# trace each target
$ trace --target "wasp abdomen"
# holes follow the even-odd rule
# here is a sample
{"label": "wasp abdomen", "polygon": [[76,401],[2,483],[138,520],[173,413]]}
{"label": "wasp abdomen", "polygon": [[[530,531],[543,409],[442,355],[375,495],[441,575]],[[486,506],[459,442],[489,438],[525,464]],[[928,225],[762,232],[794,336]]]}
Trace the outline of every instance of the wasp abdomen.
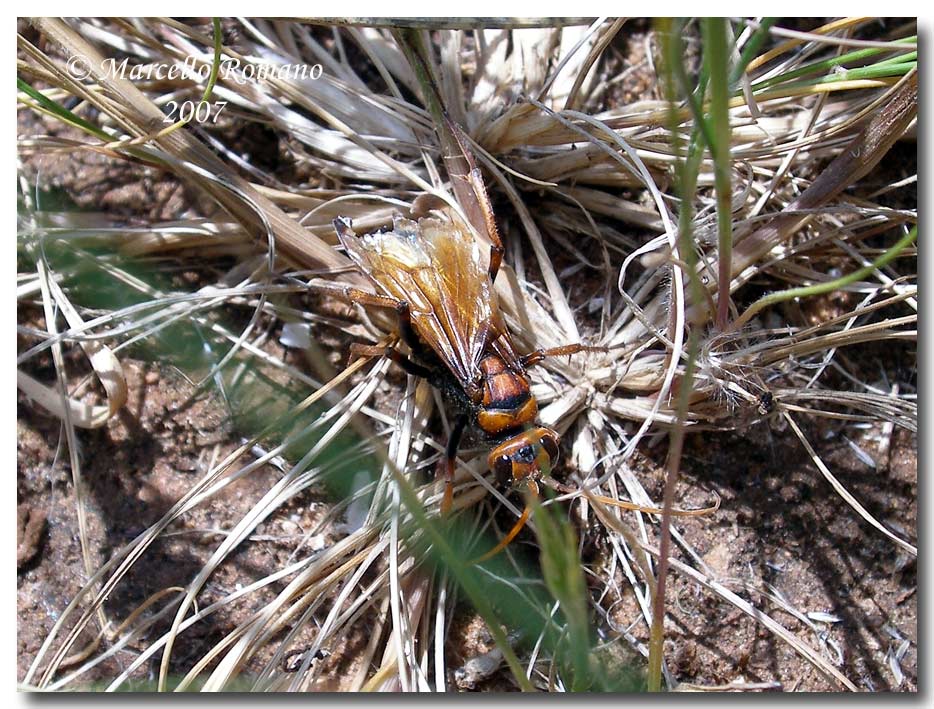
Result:
{"label": "wasp abdomen", "polygon": [[537,402],[531,394],[529,381],[524,375],[511,369],[497,355],[489,355],[481,361],[479,367],[482,374],[482,394],[477,415],[477,424],[487,435],[496,436],[505,431],[519,427],[534,421],[538,414]]}

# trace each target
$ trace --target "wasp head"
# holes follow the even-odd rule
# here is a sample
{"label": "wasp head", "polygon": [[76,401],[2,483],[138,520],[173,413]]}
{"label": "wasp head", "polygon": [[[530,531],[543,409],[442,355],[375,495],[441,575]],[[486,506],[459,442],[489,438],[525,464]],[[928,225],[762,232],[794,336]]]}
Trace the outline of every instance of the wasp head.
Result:
{"label": "wasp head", "polygon": [[524,480],[538,480],[544,475],[550,475],[559,455],[559,437],[555,431],[542,427],[536,427],[519,433],[501,443],[492,450],[488,458],[489,467],[501,481],[518,482]]}

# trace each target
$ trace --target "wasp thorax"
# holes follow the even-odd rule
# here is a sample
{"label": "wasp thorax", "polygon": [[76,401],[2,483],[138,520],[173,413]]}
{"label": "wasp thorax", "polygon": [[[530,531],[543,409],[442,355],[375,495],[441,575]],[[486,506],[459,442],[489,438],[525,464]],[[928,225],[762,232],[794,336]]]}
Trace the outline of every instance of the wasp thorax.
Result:
{"label": "wasp thorax", "polygon": [[557,463],[559,454],[559,436],[552,430],[541,426],[524,431],[505,441],[492,450],[488,458],[489,466],[499,480],[516,482],[525,479],[537,479],[544,475],[550,475],[553,467]]}

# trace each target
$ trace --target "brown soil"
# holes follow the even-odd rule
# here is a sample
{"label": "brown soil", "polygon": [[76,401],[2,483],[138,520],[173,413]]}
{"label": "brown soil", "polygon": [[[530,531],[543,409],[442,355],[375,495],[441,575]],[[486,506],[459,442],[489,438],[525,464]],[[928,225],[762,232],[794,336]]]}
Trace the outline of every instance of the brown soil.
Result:
{"label": "brown soil", "polygon": [[[822,645],[830,658],[842,654],[840,669],[864,690],[916,690],[916,563],[860,520],[819,475],[790,432],[762,423],[741,434],[696,434],[688,438],[680,497],[683,505],[702,505],[713,490],[723,499],[717,516],[683,522],[679,527],[716,578],[750,601],[761,602],[760,592],[778,595],[801,614],[820,613],[835,615],[839,622],[814,621],[814,631],[768,602],[763,606],[808,642]],[[99,563],[158,519],[201,474],[207,462],[227,454],[238,442],[220,403],[210,396],[192,396],[192,386],[176,375],[138,361],[125,362],[131,397],[123,414],[100,431],[80,432],[92,562]],[[18,541],[18,676],[21,680],[52,624],[86,579],[78,539],[75,495],[59,422],[21,400],[18,425],[18,516],[23,533]],[[780,682],[783,688],[820,691],[837,689],[783,643],[733,606],[714,599],[692,580],[674,575],[670,593],[667,650],[671,670],[681,682],[710,685],[738,682]],[[188,582],[216,545],[219,531],[229,528],[276,480],[279,472],[267,466],[192,513],[136,565],[105,607],[114,618],[123,618],[154,591]],[[875,471],[859,461],[838,430],[808,428],[812,440],[820,440],[819,452],[844,485],[894,530],[916,529],[916,437],[897,431],[888,456]],[[326,506],[310,496],[300,505],[282,510],[256,531],[261,535],[212,578],[202,602],[207,603],[233,588],[281,568],[293,550],[299,529],[309,529]],[[185,639],[174,658],[179,671],[244,619],[252,609],[235,607]],[[450,660],[453,668],[493,648],[479,623],[469,612],[453,628],[465,631]],[[664,445],[646,455],[641,472],[650,495],[660,491]],[[624,602],[609,610],[612,627],[623,630],[638,617],[638,608]],[[896,650],[905,637],[912,644],[900,664],[906,680],[896,687],[887,654]],[[877,428],[854,442],[879,461]],[[498,675],[468,685],[473,689],[509,688],[509,678]],[[120,671],[126,661],[119,656],[93,673],[101,680]],[[589,562],[599,564],[601,539]]]}

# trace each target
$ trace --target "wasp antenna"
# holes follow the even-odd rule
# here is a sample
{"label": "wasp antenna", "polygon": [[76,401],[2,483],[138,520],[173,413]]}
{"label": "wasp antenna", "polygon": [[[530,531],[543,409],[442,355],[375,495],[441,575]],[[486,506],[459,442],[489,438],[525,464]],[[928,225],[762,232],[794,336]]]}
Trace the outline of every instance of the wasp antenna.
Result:
{"label": "wasp antenna", "polygon": [[[648,514],[660,515],[664,513],[663,508],[652,507],[615,499],[604,496],[591,493],[587,490],[582,493],[590,499],[597,502],[615,507],[632,511],[636,511]],[[707,515],[717,511],[720,506],[721,499],[718,495],[714,504],[705,508],[691,509],[671,508],[671,515],[677,517],[690,517]]]}
{"label": "wasp antenna", "polygon": [[[594,493],[587,489],[575,488],[565,485],[551,478],[543,478],[542,483],[563,494],[570,494],[579,493],[584,497],[599,503],[623,509],[645,513],[659,515],[664,512],[661,508],[643,505],[632,502],[615,499]],[[720,508],[721,498],[717,495],[714,504],[704,508],[694,509],[687,509],[673,508],[671,512],[673,516],[681,517],[700,516],[715,512]]]}
{"label": "wasp antenna", "polygon": [[528,484],[532,499],[528,501],[521,515],[507,535],[493,548],[481,556],[469,562],[470,565],[481,563],[495,556],[505,549],[515,538],[524,527],[528,520],[531,513],[533,501],[539,499],[539,490],[538,486],[534,481],[530,480]]}

